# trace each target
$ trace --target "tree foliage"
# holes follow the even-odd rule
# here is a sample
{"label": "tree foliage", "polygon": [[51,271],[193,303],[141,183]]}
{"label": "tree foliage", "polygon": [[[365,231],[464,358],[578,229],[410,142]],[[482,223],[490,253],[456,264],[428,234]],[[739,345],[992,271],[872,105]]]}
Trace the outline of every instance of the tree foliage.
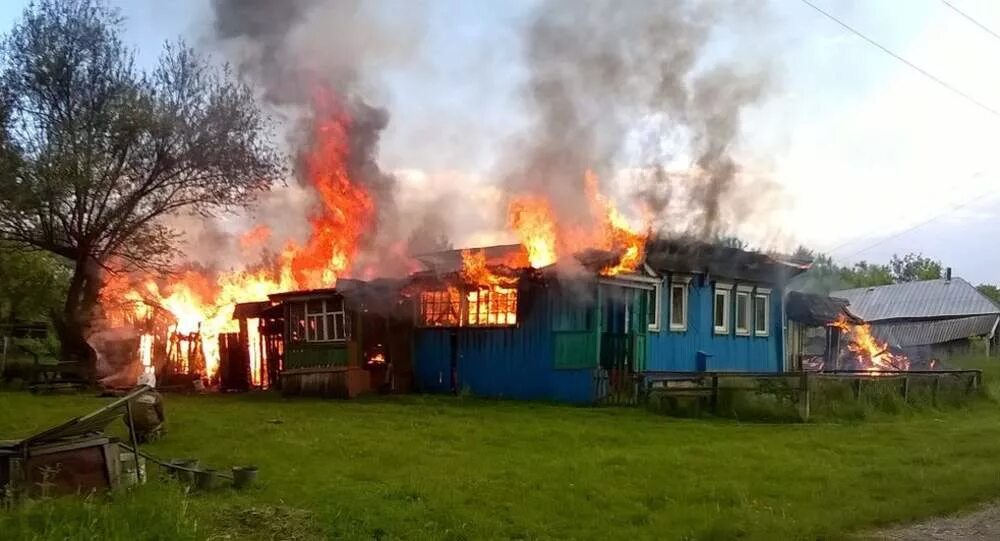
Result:
{"label": "tree foliage", "polygon": [[976,287],[978,291],[999,306],[1000,306],[1000,289],[996,285],[988,284],[981,284]]}
{"label": "tree foliage", "polygon": [[20,250],[6,243],[0,243],[0,320],[6,321],[19,320],[47,320],[51,312],[58,309],[64,299],[69,280],[69,269],[57,258],[48,253],[37,250]]}
{"label": "tree foliage", "polygon": [[53,253],[70,260],[73,270],[63,311],[56,324],[64,344],[90,351],[80,336],[99,292],[102,270],[158,269],[169,261],[175,235],[162,221],[170,213],[191,212],[205,214],[247,203],[279,177],[280,168],[267,131],[267,123],[249,88],[234,81],[226,68],[216,69],[184,45],[167,46],[156,68],[146,73],[135,68],[133,53],[121,41],[122,18],[99,0],[43,0],[30,6],[0,46],[0,238]]}
{"label": "tree foliage", "polygon": [[904,256],[893,255],[889,265],[891,269],[893,281],[897,283],[915,281],[937,279],[942,278],[942,271],[943,267],[940,261],[933,260],[918,253],[909,253]]}

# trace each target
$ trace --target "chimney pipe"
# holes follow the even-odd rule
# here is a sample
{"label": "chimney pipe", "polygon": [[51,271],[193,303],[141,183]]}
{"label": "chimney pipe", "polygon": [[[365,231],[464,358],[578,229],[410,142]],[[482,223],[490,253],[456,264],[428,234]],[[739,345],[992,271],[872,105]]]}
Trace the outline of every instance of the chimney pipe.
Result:
{"label": "chimney pipe", "polygon": [[952,271],[951,267],[947,267],[945,273],[945,278],[947,282],[950,282],[952,278]]}

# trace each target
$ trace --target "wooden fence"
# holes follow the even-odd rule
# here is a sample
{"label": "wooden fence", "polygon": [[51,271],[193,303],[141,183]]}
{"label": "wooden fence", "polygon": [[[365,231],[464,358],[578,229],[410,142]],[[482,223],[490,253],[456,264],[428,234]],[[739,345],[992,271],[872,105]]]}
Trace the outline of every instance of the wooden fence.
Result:
{"label": "wooden fence", "polygon": [[[776,373],[714,372],[687,373],[675,372],[649,372],[638,375],[634,403],[647,402],[652,393],[662,393],[667,396],[691,398],[707,401],[710,411],[718,413],[720,394],[726,391],[741,391],[780,395],[788,394],[797,407],[801,421],[808,421],[812,413],[814,396],[817,387],[829,382],[848,383],[851,387],[852,399],[860,401],[877,387],[883,393],[888,387],[905,401],[910,399],[916,382],[928,389],[932,405],[938,405],[943,382],[959,387],[962,393],[972,395],[982,384],[982,372],[978,370],[942,370],[938,371],[885,371],[881,372],[849,371],[814,372],[804,371]],[[627,404],[627,400],[611,401],[615,395],[609,392],[604,403]]]}

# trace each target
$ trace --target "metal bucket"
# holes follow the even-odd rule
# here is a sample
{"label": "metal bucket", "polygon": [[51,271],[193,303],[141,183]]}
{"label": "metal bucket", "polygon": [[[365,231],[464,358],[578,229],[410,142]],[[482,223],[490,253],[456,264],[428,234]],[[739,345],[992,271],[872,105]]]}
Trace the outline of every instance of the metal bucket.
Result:
{"label": "metal bucket", "polygon": [[195,472],[195,489],[202,491],[209,491],[216,487],[217,473],[215,469],[204,469]]}
{"label": "metal bucket", "polygon": [[181,458],[177,459],[171,459],[167,464],[187,468],[187,470],[172,468],[168,467],[167,472],[169,476],[175,478],[180,482],[187,485],[193,484],[195,480],[194,472],[188,470],[197,470],[200,464],[199,460],[194,458]]}
{"label": "metal bucket", "polygon": [[237,489],[243,489],[251,486],[256,483],[258,472],[258,468],[255,466],[238,466],[232,468],[233,480],[233,486]]}
{"label": "metal bucket", "polygon": [[146,477],[146,460],[141,455],[138,459],[138,475],[136,468],[136,462],[135,455],[131,452],[121,452],[119,456],[121,467],[121,473],[120,482],[121,486],[134,486],[145,481]]}

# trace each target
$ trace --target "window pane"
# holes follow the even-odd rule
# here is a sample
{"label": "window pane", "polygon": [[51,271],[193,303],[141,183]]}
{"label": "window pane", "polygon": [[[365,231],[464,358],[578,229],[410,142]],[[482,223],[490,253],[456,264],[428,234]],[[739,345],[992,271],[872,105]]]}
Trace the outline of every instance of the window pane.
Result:
{"label": "window pane", "polygon": [[755,330],[762,333],[767,331],[768,324],[767,320],[768,316],[767,310],[768,298],[766,295],[756,296],[754,306]]}
{"label": "window pane", "polygon": [[307,323],[307,341],[316,341],[320,340],[320,335],[322,322],[320,318],[316,316],[309,316],[306,321]]}
{"label": "window pane", "polygon": [[722,293],[716,292],[715,299],[714,322],[716,327],[724,327],[726,324],[726,296]]}
{"label": "window pane", "polygon": [[749,330],[749,324],[748,320],[749,316],[749,293],[737,293],[736,302],[736,328],[739,330]]}
{"label": "window pane", "polygon": [[337,325],[334,314],[328,314],[325,316],[326,322],[326,333],[325,340],[331,340],[338,339],[341,337],[340,330]]}
{"label": "window pane", "polygon": [[302,341],[306,339],[305,314],[305,304],[302,302],[293,302],[289,304],[289,337],[291,341]]}
{"label": "window pane", "polygon": [[314,299],[307,302],[307,313],[312,314],[319,314],[323,312],[323,301],[319,299]]}
{"label": "window pane", "polygon": [[328,299],[326,302],[326,312],[334,312],[343,311],[343,299],[339,297],[332,299]]}
{"label": "window pane", "polygon": [[685,289],[684,287],[675,286],[671,288],[671,323],[678,326],[683,326],[685,323],[684,297]]}

